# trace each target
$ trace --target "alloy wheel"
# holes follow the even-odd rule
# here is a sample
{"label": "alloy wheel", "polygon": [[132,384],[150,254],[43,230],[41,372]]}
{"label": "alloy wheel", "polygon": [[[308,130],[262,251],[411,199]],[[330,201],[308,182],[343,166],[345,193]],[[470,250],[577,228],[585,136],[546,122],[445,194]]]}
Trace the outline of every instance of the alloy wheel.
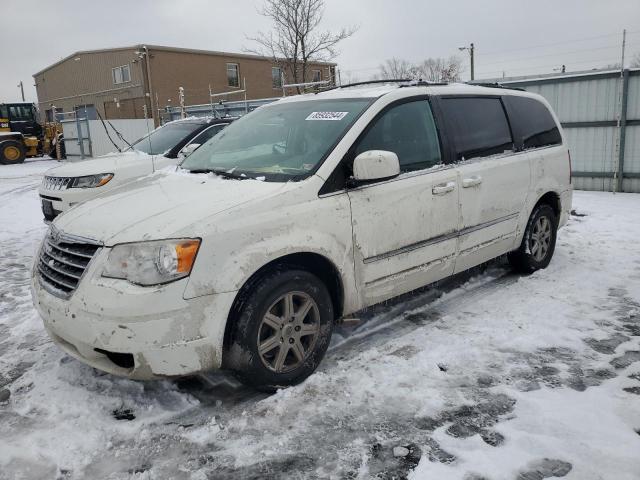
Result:
{"label": "alloy wheel", "polygon": [[544,259],[548,252],[550,247],[552,235],[551,221],[545,216],[540,216],[533,226],[529,241],[529,249],[535,261],[540,262]]}
{"label": "alloy wheel", "polygon": [[317,304],[311,296],[303,292],[296,291],[283,294],[268,308],[258,329],[257,345],[260,358],[265,366],[276,373],[283,373],[293,370],[302,364],[313,351],[320,332],[320,314]]}

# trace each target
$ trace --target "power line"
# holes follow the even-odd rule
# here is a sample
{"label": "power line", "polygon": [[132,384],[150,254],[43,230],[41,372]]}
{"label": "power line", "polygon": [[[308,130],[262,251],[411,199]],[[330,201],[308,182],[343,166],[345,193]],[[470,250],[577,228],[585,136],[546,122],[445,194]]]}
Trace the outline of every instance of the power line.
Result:
{"label": "power line", "polygon": [[[610,46],[590,48],[540,55],[512,58],[487,63],[483,62],[479,63],[480,68],[490,65],[495,65],[518,62],[541,58],[558,57],[578,53],[604,50],[615,49],[619,49],[620,45],[614,45]],[[355,69],[343,69],[342,72],[347,73],[370,71],[380,69],[380,65],[373,67],[366,67]],[[592,60],[586,60],[578,62],[561,62],[566,65],[575,64],[582,64],[599,62],[604,61],[610,61],[610,59],[594,59]],[[530,67],[526,67],[526,69],[543,68],[550,66],[556,66],[556,64],[550,65],[535,65]],[[508,70],[523,70],[523,68],[511,68]],[[631,47],[640,47],[640,44],[635,44]],[[493,72],[501,73],[501,70]]]}
{"label": "power line", "polygon": [[[493,56],[505,53],[525,51],[539,48],[550,47],[588,41],[598,39],[615,37],[622,35],[619,33],[612,33],[588,37],[584,37],[572,40],[529,46],[500,51],[486,52],[479,51],[475,54],[482,56]],[[570,51],[553,53],[524,57],[514,58],[486,63],[480,61],[478,65],[481,68],[488,65],[496,65],[541,58],[558,57],[566,55],[591,51],[597,51],[613,49],[619,49],[620,45],[613,45],[600,47],[579,49]],[[366,67],[352,69],[342,69],[342,73],[352,73],[379,70],[381,65],[376,66]],[[575,65],[605,61],[611,61],[610,59],[602,60],[595,59],[578,62],[560,62],[566,65]],[[508,69],[514,71],[529,69],[542,68],[556,66],[556,63],[551,65],[540,65],[523,68]],[[627,31],[627,36],[634,34],[640,34],[640,29],[633,31]],[[498,71],[485,72],[484,75],[488,73],[502,73],[502,69]],[[634,44],[633,47],[639,47],[640,44]]]}
{"label": "power line", "polygon": [[[482,72],[482,75],[486,75],[494,73],[502,73],[505,71],[517,71],[537,69],[556,67],[560,66],[557,62],[553,64],[543,65],[535,65],[526,67],[514,68],[500,70],[494,71]],[[614,59],[608,58],[606,59],[597,59],[578,62],[564,62],[563,65],[578,65],[591,63],[606,62],[610,62],[614,65],[620,59]]]}
{"label": "power line", "polygon": [[[523,60],[528,60],[542,58],[552,57],[571,54],[601,50],[620,49],[620,45],[612,45],[612,46],[592,48],[588,48],[564,52],[559,52],[541,55],[533,56],[521,57],[497,61],[491,62],[482,62],[481,64],[482,66],[499,64]],[[640,43],[632,46],[635,47],[640,47]]]}
{"label": "power line", "polygon": [[[478,52],[478,55],[482,55],[486,56],[491,55],[495,55],[517,51],[529,50],[539,48],[550,47],[572,43],[574,43],[591,40],[616,36],[621,36],[620,32],[615,33],[590,37],[586,37],[567,41],[550,43],[546,44],[542,44],[531,46],[520,47],[512,49],[504,50],[500,51]],[[627,35],[640,33],[640,30],[626,32]]]}

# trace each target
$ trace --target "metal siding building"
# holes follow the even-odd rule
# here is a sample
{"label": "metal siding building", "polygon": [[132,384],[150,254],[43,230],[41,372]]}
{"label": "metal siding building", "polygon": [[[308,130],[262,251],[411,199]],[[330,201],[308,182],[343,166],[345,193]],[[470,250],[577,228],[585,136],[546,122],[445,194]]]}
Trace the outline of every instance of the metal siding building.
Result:
{"label": "metal siding building", "polygon": [[[488,80],[507,86],[517,87],[541,95],[547,99],[560,119],[571,149],[574,187],[578,189],[612,191],[615,187],[619,191],[640,193],[640,69],[626,70],[624,82],[619,70],[595,71],[580,73]],[[621,108],[620,96],[622,92],[621,129],[617,125],[618,114]],[[617,140],[624,144],[622,155],[617,155]],[[614,176],[622,172],[622,182],[616,182]]]}

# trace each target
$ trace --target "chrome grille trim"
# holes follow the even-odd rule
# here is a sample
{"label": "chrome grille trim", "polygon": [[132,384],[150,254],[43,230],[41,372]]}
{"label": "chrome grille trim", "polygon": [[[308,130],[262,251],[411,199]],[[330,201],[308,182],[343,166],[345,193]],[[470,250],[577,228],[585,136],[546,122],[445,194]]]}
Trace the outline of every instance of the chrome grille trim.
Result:
{"label": "chrome grille trim", "polygon": [[69,298],[76,289],[92,259],[96,252],[101,248],[102,244],[93,240],[66,234],[51,226],[44,239],[41,246],[36,266],[39,282],[48,292],[61,298]]}
{"label": "chrome grille trim", "polygon": [[64,190],[70,187],[71,184],[74,177],[63,177],[45,176],[43,180],[43,188],[47,190]]}

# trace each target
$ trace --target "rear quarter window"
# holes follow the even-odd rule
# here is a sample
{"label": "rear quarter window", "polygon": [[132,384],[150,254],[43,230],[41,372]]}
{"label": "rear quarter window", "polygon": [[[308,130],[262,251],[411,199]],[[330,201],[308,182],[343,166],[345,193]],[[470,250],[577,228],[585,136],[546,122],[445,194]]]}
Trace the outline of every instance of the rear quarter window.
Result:
{"label": "rear quarter window", "polygon": [[506,100],[509,110],[509,115],[513,126],[518,148],[525,149],[536,148],[562,144],[562,139],[559,129],[550,112],[544,104],[536,99],[516,96],[508,96]]}
{"label": "rear quarter window", "polygon": [[459,97],[455,98],[443,98],[440,103],[442,111],[449,128],[450,136],[454,144],[456,161],[499,154],[513,149],[513,141],[509,124],[501,100],[493,97]]}

